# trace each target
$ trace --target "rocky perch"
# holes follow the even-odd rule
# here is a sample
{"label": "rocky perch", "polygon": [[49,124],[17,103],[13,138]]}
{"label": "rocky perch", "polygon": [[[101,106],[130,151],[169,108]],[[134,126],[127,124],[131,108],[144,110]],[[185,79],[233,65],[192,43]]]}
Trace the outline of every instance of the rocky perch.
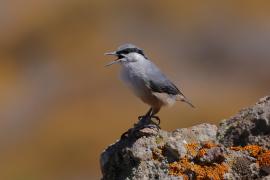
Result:
{"label": "rocky perch", "polygon": [[100,162],[103,176],[102,180],[113,180],[132,179],[136,180],[147,179],[184,179],[182,180],[195,179],[215,180],[224,179],[270,179],[270,96],[261,99],[256,105],[242,110],[236,115],[227,120],[223,120],[219,127],[209,124],[202,124],[187,128],[177,129],[172,132],[163,131],[154,125],[146,125],[142,120],[126,133],[114,144],[110,146],[101,154]]}

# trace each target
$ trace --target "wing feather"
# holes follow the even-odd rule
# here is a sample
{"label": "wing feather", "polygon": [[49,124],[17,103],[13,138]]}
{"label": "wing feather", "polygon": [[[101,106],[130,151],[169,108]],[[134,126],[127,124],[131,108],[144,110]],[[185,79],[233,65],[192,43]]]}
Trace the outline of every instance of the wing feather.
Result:
{"label": "wing feather", "polygon": [[165,93],[170,95],[174,95],[176,96],[176,100],[179,100],[188,103],[191,107],[195,107],[192,104],[177,87],[177,86],[170,81],[154,64],[149,61],[149,68],[146,73],[146,82],[148,89],[149,87],[151,91],[159,93]]}

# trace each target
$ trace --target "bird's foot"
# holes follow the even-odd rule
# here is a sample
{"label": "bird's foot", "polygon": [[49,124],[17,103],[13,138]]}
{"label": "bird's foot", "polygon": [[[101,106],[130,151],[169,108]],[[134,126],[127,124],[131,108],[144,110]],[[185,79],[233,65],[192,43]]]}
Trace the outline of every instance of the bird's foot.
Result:
{"label": "bird's foot", "polygon": [[[155,129],[156,128],[160,129],[160,118],[157,116],[153,116],[145,115],[143,116],[139,116],[138,118],[139,122],[135,124],[134,123],[134,128],[132,129],[130,129],[122,134],[121,137],[121,139],[128,138],[130,134],[136,130],[142,129],[145,128]],[[154,119],[156,120],[153,120]]]}
{"label": "bird's foot", "polygon": [[148,124],[152,123],[151,122],[151,118],[149,116],[143,115],[145,116],[139,116],[138,119],[139,121],[136,125],[142,126]]}
{"label": "bird's foot", "polygon": [[[139,121],[138,124],[135,125],[145,127],[151,127],[155,126],[159,128],[160,129],[159,125],[160,123],[160,118],[157,116],[150,116],[152,117],[145,115],[144,116],[140,116],[138,117]],[[154,122],[152,118],[156,119],[155,120]]]}
{"label": "bird's foot", "polygon": [[[140,116],[139,115],[138,120],[143,121],[149,123],[153,122],[155,124],[160,125],[161,120],[160,119],[158,116],[150,116],[152,117],[148,116],[144,115],[146,116]],[[153,117],[156,121],[156,122],[152,120]]]}
{"label": "bird's foot", "polygon": [[159,130],[160,128],[161,130],[160,126],[154,123],[150,123],[145,125],[141,128],[157,129]]}
{"label": "bird's foot", "polygon": [[151,117],[147,115],[143,115],[145,116],[139,116],[138,118],[139,122],[144,123],[151,123]]}
{"label": "bird's foot", "polygon": [[155,124],[160,125],[161,120],[160,119],[158,116],[153,116],[150,118],[154,118],[157,122],[156,124],[154,121]]}

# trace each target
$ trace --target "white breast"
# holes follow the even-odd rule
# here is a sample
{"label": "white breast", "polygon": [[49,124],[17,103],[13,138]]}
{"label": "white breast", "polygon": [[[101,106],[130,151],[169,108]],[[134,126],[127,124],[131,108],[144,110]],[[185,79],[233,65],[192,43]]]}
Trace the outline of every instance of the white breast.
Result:
{"label": "white breast", "polygon": [[131,62],[122,65],[122,70],[120,76],[121,80],[139,97],[141,97],[148,93],[147,91],[149,91],[145,84],[144,78],[145,80],[145,69],[142,67],[144,67],[141,63],[143,62]]}

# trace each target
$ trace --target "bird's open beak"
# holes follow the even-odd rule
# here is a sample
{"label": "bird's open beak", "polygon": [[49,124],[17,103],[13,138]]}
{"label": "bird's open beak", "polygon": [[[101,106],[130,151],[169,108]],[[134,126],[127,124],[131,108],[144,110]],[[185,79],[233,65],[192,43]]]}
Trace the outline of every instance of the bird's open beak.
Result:
{"label": "bird's open beak", "polygon": [[119,63],[124,59],[120,59],[113,61],[105,65],[105,67],[107,67],[117,63]]}
{"label": "bird's open beak", "polygon": [[117,51],[112,51],[114,52],[108,52],[104,54],[106,55],[117,55],[116,52]]}
{"label": "bird's open beak", "polygon": [[[124,59],[117,59],[105,65],[105,67],[107,67],[117,63],[119,63]],[[111,52],[105,53],[105,55],[112,55],[117,56],[117,53],[115,51]]]}

